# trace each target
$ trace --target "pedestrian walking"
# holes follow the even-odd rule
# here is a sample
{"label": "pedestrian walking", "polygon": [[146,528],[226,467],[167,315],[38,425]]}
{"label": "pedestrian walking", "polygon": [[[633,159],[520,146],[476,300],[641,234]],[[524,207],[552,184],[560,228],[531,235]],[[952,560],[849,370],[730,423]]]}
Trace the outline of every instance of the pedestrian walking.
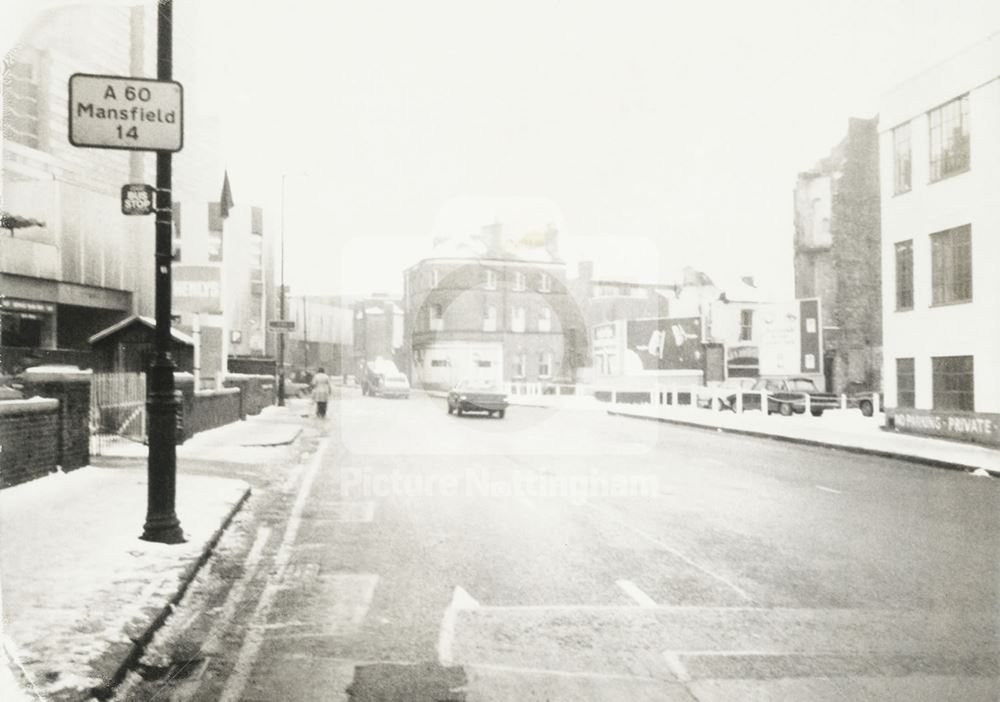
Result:
{"label": "pedestrian walking", "polygon": [[319,367],[317,372],[312,378],[312,397],[316,405],[316,416],[320,418],[325,418],[329,399],[332,390],[330,377],[325,372],[324,367]]}

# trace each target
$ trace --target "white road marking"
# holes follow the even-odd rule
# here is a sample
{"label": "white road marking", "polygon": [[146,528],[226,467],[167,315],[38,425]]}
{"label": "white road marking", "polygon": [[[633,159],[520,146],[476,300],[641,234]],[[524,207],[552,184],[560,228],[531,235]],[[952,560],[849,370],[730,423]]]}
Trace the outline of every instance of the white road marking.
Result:
{"label": "white road marking", "polygon": [[820,485],[815,485],[816,488],[820,490],[836,494],[842,494],[842,491],[827,487]]}
{"label": "white road marking", "polygon": [[576,678],[602,680],[639,681],[655,681],[662,682],[662,678],[656,678],[651,676],[635,675],[620,673],[612,673],[589,671],[573,671],[554,669],[473,662],[463,662],[463,668],[519,673],[545,675],[564,678]]}
{"label": "white road marking", "polygon": [[664,651],[662,655],[667,666],[678,682],[685,683],[691,680],[690,675],[686,667],[680,659],[678,652],[672,651]]}
{"label": "white road marking", "polygon": [[454,663],[453,651],[455,632],[455,626],[458,610],[478,609],[479,603],[460,586],[456,586],[453,591],[453,596],[443,615],[437,648],[439,661],[442,666],[450,666]]}
{"label": "white road marking", "polygon": [[616,581],[616,585],[621,589],[641,607],[656,607],[657,603],[630,580],[621,579]]}
{"label": "white road marking", "polygon": [[697,563],[679,551],[673,548],[661,540],[636,527],[631,525],[617,517],[607,508],[592,502],[587,502],[589,506],[604,513],[620,526],[628,530],[664,550],[672,554],[692,567],[719,581],[748,601],[752,601],[752,597],[748,593],[738,586],[722,576]]}
{"label": "white road marking", "polygon": [[305,504],[325,453],[328,443],[328,439],[323,439],[306,470],[304,478],[299,488],[284,535],[275,557],[276,572],[268,581],[253,613],[247,633],[233,668],[233,672],[227,680],[219,702],[239,702],[247,683],[264,638],[264,625],[276,594],[281,588],[282,579],[292,554],[292,547],[301,523]]}
{"label": "white road marking", "polygon": [[219,649],[219,643],[222,635],[236,614],[237,608],[243,600],[247,587],[258,569],[262,558],[263,550],[271,534],[271,527],[263,526],[258,528],[255,539],[243,563],[243,575],[230,590],[227,594],[220,611],[215,617],[213,625],[202,648],[207,653],[217,653]]}

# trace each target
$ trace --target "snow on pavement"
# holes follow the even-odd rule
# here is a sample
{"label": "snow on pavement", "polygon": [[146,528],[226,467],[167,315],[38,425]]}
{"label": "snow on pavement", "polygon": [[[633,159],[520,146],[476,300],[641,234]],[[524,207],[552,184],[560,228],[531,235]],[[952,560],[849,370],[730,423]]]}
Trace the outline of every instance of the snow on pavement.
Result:
{"label": "snow on pavement", "polygon": [[[3,641],[6,658],[15,658],[37,693],[45,700],[70,690],[83,690],[101,685],[123,660],[132,644],[130,637],[139,637],[173,596],[201,553],[249,488],[239,480],[186,475],[177,481],[176,510],[188,542],[178,545],[153,544],[139,539],[146,516],[146,466],[131,468],[97,468],[89,466],[67,474],[60,473],[0,491],[0,576],[2,580]],[[11,671],[5,671],[6,678],[0,676],[0,692],[6,693]],[[18,699],[4,694],[3,699]]]}

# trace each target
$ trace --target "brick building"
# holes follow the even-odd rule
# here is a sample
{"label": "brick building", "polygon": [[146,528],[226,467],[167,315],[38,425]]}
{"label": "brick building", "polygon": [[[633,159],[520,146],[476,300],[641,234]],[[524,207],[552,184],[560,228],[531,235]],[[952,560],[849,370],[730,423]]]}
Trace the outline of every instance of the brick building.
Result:
{"label": "brick building", "polygon": [[586,323],[566,286],[565,264],[558,256],[556,230],[548,229],[541,241],[530,243],[505,241],[499,223],[484,228],[478,238],[442,240],[431,254],[404,273],[404,305],[412,382],[431,387],[445,387],[465,377],[482,377],[505,381],[551,382],[572,380],[585,341]]}
{"label": "brick building", "polygon": [[878,117],[871,119],[850,118],[846,137],[810,170],[799,174],[794,193],[794,266],[796,299],[819,298],[823,311],[823,371],[828,389],[836,392],[865,389],[878,390],[881,386],[882,317],[881,310],[881,216],[880,207]]}

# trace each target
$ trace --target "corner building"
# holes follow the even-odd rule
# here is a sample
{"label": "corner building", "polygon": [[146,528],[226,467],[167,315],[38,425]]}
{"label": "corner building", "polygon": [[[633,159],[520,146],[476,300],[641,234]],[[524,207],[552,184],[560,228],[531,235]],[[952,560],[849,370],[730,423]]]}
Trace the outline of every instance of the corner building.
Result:
{"label": "corner building", "polygon": [[441,241],[431,255],[405,271],[404,307],[412,382],[431,388],[446,388],[466,378],[481,378],[504,382],[551,383],[572,382],[586,341],[584,320],[566,285],[565,263],[557,255],[555,230],[548,230],[539,245],[505,241],[499,224],[485,227],[480,237]]}

